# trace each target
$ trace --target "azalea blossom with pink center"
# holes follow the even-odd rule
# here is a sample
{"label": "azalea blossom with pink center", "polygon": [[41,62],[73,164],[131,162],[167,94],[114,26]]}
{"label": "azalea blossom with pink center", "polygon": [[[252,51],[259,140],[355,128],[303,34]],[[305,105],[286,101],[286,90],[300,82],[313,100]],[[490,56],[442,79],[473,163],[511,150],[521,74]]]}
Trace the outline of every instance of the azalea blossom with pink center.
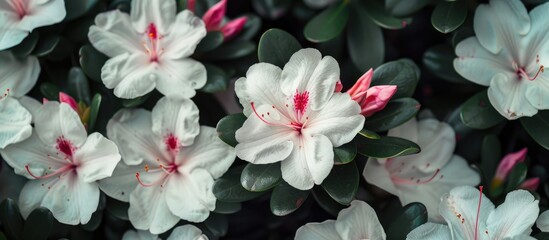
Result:
{"label": "azalea blossom with pink center", "polygon": [[133,0],[130,15],[116,10],[98,14],[95,19],[95,25],[91,26],[88,35],[90,41],[95,48],[111,58],[103,65],[101,77],[106,87],[114,90],[114,94],[121,98],[134,98],[145,95],[155,89],[167,96],[182,98],[189,98],[195,95],[195,90],[204,86],[206,82],[206,71],[204,65],[190,58],[199,42],[206,34],[206,29],[203,21],[193,15],[192,11],[184,10],[176,15],[176,2],[171,0]]}
{"label": "azalea blossom with pink center", "polygon": [[[240,33],[247,21],[247,17],[240,17],[224,23],[223,22],[225,16],[227,0],[221,0],[209,9],[206,12],[202,18],[205,23],[207,31],[220,31],[223,35],[225,40],[231,39]],[[194,0],[189,0],[187,4],[191,7],[195,6],[194,5]]]}
{"label": "azalea blossom with pink center", "polygon": [[96,181],[110,176],[121,157],[115,144],[98,133],[88,135],[77,114],[68,104],[50,101],[39,108],[34,116],[35,128],[30,138],[22,142],[10,145],[1,151],[2,156],[10,166],[14,168],[16,173],[31,179],[22,190],[19,199],[19,205],[22,214],[25,218],[35,209],[39,207],[48,208],[59,222],[72,225],[85,224],[90,220],[92,213],[96,211],[99,203],[99,188]]}
{"label": "azalea blossom with pink center", "polygon": [[2,0],[0,3],[0,51],[17,45],[22,42],[25,37],[36,28],[50,25],[61,22],[65,18],[66,13],[64,0]]}
{"label": "azalea blossom with pink center", "polygon": [[214,179],[219,178],[229,167],[235,159],[234,149],[220,140],[215,129],[210,127],[200,127],[198,123],[198,109],[192,101],[187,99],[174,99],[165,97],[159,100],[151,112],[141,109],[124,109],[115,114],[107,126],[107,132],[110,139],[117,143],[120,148],[123,160],[116,168],[112,177],[100,181],[100,188],[108,195],[118,200],[130,203],[129,218],[134,227],[140,230],[148,230],[154,234],[161,234],[174,226],[182,219],[194,222],[204,221],[215,208],[216,199],[212,191]]}
{"label": "azalea blossom with pink center", "polygon": [[334,164],[333,155],[333,148],[340,146],[352,140],[363,126],[364,118],[360,113],[360,107],[348,94],[334,93],[335,85],[339,78],[339,67],[335,59],[328,56],[322,58],[320,52],[315,49],[303,49],[293,54],[283,70],[268,63],[259,63],[250,67],[245,77],[236,81],[235,90],[244,109],[244,113],[248,118],[240,129],[236,131],[236,139],[238,143],[236,150],[238,157],[255,164],[267,164],[281,161],[282,178],[293,187],[304,190],[312,188],[316,184],[321,184],[331,170]]}

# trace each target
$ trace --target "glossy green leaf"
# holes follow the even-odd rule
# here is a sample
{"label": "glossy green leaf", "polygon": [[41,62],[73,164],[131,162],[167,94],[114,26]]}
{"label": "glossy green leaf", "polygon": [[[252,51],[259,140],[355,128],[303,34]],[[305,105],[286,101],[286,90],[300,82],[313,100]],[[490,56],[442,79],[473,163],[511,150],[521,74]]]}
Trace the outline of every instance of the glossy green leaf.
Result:
{"label": "glossy green leaf", "polygon": [[264,164],[253,164],[249,163],[243,170],[241,176],[240,181],[243,187],[249,191],[258,192],[262,192],[270,189],[274,187],[279,183],[282,178],[281,174],[280,163]]}
{"label": "glossy green leaf", "polygon": [[520,162],[514,166],[508,177],[507,181],[506,192],[509,192],[514,190],[518,188],[522,182],[526,179],[528,169],[527,165],[523,162]]}
{"label": "glossy green leaf", "polygon": [[85,74],[91,79],[98,82],[101,82],[101,70],[104,64],[108,59],[105,55],[100,52],[90,45],[85,45],[80,48],[79,53],[80,59],[80,64]]}
{"label": "glossy green leaf", "polygon": [[115,217],[122,220],[129,221],[128,211],[129,207],[129,203],[120,201],[112,198],[108,198],[107,201],[106,208],[105,210]]}
{"label": "glossy green leaf", "polygon": [[375,68],[382,64],[385,56],[385,47],[383,35],[380,27],[374,23],[370,17],[360,12],[357,7],[353,7],[350,12],[350,20],[347,27],[347,44],[350,57],[353,63],[361,72],[365,72],[371,68]]}
{"label": "glossy green leaf", "polygon": [[35,47],[32,54],[38,57],[42,57],[52,53],[59,43],[61,39],[59,36],[55,35],[50,35],[48,36],[41,36],[38,41],[38,42]]}
{"label": "glossy green leaf", "polygon": [[102,221],[103,213],[103,211],[98,210],[92,214],[91,218],[88,223],[82,225],[81,228],[87,231],[90,232],[96,231],[99,227]]}
{"label": "glossy green leaf", "polygon": [[395,240],[406,239],[407,234],[414,229],[427,222],[428,218],[427,210],[423,204],[419,203],[411,203],[405,206],[404,205],[403,213],[395,219],[389,227],[387,232],[387,240]]}
{"label": "glossy green leaf", "polygon": [[432,73],[439,78],[454,83],[470,83],[470,82],[457,73],[453,65],[453,62],[456,56],[453,50],[450,45],[444,44],[439,44],[441,45],[436,45],[430,48],[424,53],[423,58],[423,62],[425,67]]}
{"label": "glossy green leaf", "polygon": [[222,45],[219,47],[213,50],[203,54],[202,57],[207,60],[211,60],[215,61],[220,60],[230,60],[240,58],[248,55],[253,53],[256,49],[255,43],[247,41],[233,41]]}
{"label": "glossy green leaf", "polygon": [[90,16],[85,18],[84,18],[73,21],[71,23],[67,25],[66,31],[64,35],[69,41],[77,43],[83,43],[88,41],[88,32],[90,27],[94,25],[95,25],[95,20],[94,16]]}
{"label": "glossy green leaf", "polygon": [[374,75],[372,79],[372,86],[381,85],[397,85],[397,91],[391,99],[395,99],[405,97],[411,97],[414,93],[419,80],[420,72],[418,67],[413,61],[406,59],[400,59],[400,60],[388,62],[382,65],[374,70]]}
{"label": "glossy green leaf", "polygon": [[225,174],[222,178],[216,180],[213,188],[213,192],[217,200],[227,202],[242,202],[250,200],[258,197],[264,193],[260,192],[252,192],[245,189],[242,185],[240,181],[240,175],[229,175]]}
{"label": "glossy green leaf", "polygon": [[32,211],[26,220],[23,229],[23,240],[46,240],[48,237],[52,229],[54,221],[54,218],[51,212],[45,208],[41,207]]}
{"label": "glossy green leaf", "polygon": [[232,214],[240,211],[242,207],[241,203],[235,203],[219,201],[216,201],[216,206],[213,212],[223,214]]}
{"label": "glossy green leaf", "polygon": [[65,1],[65,6],[67,14],[66,13],[65,21],[69,21],[73,19],[77,18],[85,14],[95,6],[98,2],[97,0],[82,0],[74,1],[68,0],[70,1]]}
{"label": "glossy green leaf", "polygon": [[23,219],[20,212],[19,208],[14,200],[8,198],[3,200],[0,206],[0,218],[4,232],[9,239],[13,239],[18,240],[22,239],[21,237],[23,229]]}
{"label": "glossy green leaf", "polygon": [[101,106],[102,96],[98,93],[96,94],[95,94],[91,102],[90,109],[90,117],[88,121],[88,132],[93,132],[99,112],[100,104]]}
{"label": "glossy green leaf", "polygon": [[326,192],[322,187],[315,187],[314,189],[313,187],[312,195],[317,203],[318,203],[320,207],[333,216],[336,217],[341,210],[345,208],[345,205],[342,205],[337,202],[331,197]]}
{"label": "glossy green leaf", "polygon": [[235,132],[242,126],[244,122],[247,118],[244,114],[240,113],[236,113],[238,114],[233,114],[226,116],[219,121],[216,128],[218,133],[219,138],[226,143],[234,147],[238,144],[235,138]]}
{"label": "glossy green leaf", "polygon": [[338,147],[334,148],[334,164],[337,165],[341,165],[349,163],[353,161],[357,154],[356,144],[354,142],[350,142],[348,143]]}
{"label": "glossy green leaf", "polygon": [[279,67],[283,68],[285,64],[289,61],[290,57],[296,52],[301,49],[301,45],[293,36],[286,32],[282,30],[278,29],[269,29],[262,35],[259,42],[258,53],[258,58],[260,62],[265,62],[270,63]]}
{"label": "glossy green leaf", "polygon": [[349,20],[349,10],[348,1],[341,1],[340,4],[335,5],[326,9],[312,19],[308,22],[304,29],[304,35],[306,39],[312,42],[325,42],[335,38],[341,34],[345,28],[348,20]]}
{"label": "glossy green leaf", "polygon": [[505,120],[494,108],[491,104],[489,100],[487,95],[487,91],[482,91],[472,97],[466,101],[463,105],[460,115],[462,122],[467,126],[474,129],[486,129],[492,127]]}
{"label": "glossy green leaf", "polygon": [[83,101],[87,104],[89,104],[91,100],[90,94],[89,83],[87,78],[81,68],[77,67],[72,67],[69,71],[68,77],[68,81],[67,86],[68,84],[69,93],[79,101]]}
{"label": "glossy green leaf", "polygon": [[204,221],[204,223],[209,230],[217,237],[225,236],[227,234],[229,223],[227,218],[225,215],[214,213],[210,213],[209,217]]}
{"label": "glossy green leaf", "polygon": [[523,117],[519,119],[521,123],[524,128],[533,139],[539,144],[546,149],[549,149],[549,111],[540,111],[535,115],[531,117]]}
{"label": "glossy green leaf", "polygon": [[261,18],[254,14],[245,14],[242,16],[247,18],[247,20],[242,31],[236,36],[234,40],[252,40],[257,34],[261,28],[262,25]]}
{"label": "glossy green leaf", "polygon": [[204,66],[206,67],[207,75],[207,81],[205,85],[200,90],[204,92],[211,93],[222,91],[226,90],[228,85],[229,79],[229,78],[225,72],[220,68],[212,64],[209,64],[205,63]]}
{"label": "glossy green leaf", "polygon": [[439,1],[432,14],[431,19],[432,24],[438,31],[443,33],[447,33],[451,32],[455,30],[464,23],[467,16],[467,1],[463,0],[459,0],[455,1]]}
{"label": "glossy green leaf", "polygon": [[[486,184],[489,184],[493,177],[495,173],[497,167],[501,159],[501,153],[502,151],[500,142],[497,136],[493,134],[485,136],[482,143],[481,152],[481,158],[480,167],[486,179]],[[485,185],[488,186],[490,185]]]}
{"label": "glossy green leaf", "polygon": [[123,106],[126,108],[134,108],[139,106],[144,103],[149,99],[152,94],[153,93],[148,93],[142,96],[132,99],[122,99],[121,102],[122,106]]}
{"label": "glossy green leaf", "polygon": [[386,131],[393,128],[403,124],[408,121],[416,115],[420,108],[420,104],[415,99],[409,98],[403,98],[390,101],[382,111],[378,112],[371,116],[367,118],[364,127],[373,131],[378,132]]}
{"label": "glossy green leaf", "polygon": [[270,208],[272,213],[277,216],[285,216],[295,211],[300,208],[307,198],[311,190],[304,191],[300,190],[294,188],[285,182],[283,180],[280,184],[275,187],[272,193],[270,201]]}
{"label": "glossy green leaf", "polygon": [[37,44],[39,39],[39,35],[38,31],[33,31],[19,44],[10,49],[12,53],[14,56],[23,58],[31,54],[35,48]]}
{"label": "glossy green leaf", "polygon": [[355,198],[357,192],[360,179],[358,170],[355,163],[351,163],[343,165],[334,166],[331,171],[327,178],[323,181],[321,185],[324,189],[334,200],[343,205],[349,205],[351,201]]}
{"label": "glossy green leaf", "polygon": [[368,1],[364,1],[364,6],[365,12],[367,12],[370,17],[375,23],[381,27],[394,30],[403,28],[407,26],[412,22],[412,18],[405,18],[403,19],[392,16],[385,8],[383,1],[375,0],[370,0]]}
{"label": "glossy green leaf", "polygon": [[368,157],[379,158],[389,158],[408,155],[415,154],[420,152],[420,147],[416,143],[402,138],[386,136],[383,136],[379,139],[372,139],[361,137],[360,136],[354,139],[356,140],[358,153]]}
{"label": "glossy green leaf", "polygon": [[60,90],[59,89],[56,85],[49,82],[43,82],[40,86],[40,91],[45,98],[49,100],[53,100],[57,101],[58,99],[59,94]]}
{"label": "glossy green leaf", "polygon": [[253,7],[258,14],[263,17],[272,20],[277,19],[283,16],[289,10],[292,5],[294,1],[292,0],[275,0],[277,1],[269,0],[255,0],[251,2]]}
{"label": "glossy green leaf", "polygon": [[217,31],[211,31],[207,33],[207,34],[196,47],[195,52],[200,53],[207,52],[212,50],[218,47],[223,43],[224,39],[223,35],[221,32]]}
{"label": "glossy green leaf", "polygon": [[359,134],[364,137],[372,139],[378,139],[381,137],[378,134],[372,131],[365,129],[361,129],[363,130],[360,130]]}
{"label": "glossy green leaf", "polygon": [[432,0],[385,0],[385,6],[388,12],[392,15],[398,17],[405,17],[409,16],[414,13],[428,4],[432,2]]}

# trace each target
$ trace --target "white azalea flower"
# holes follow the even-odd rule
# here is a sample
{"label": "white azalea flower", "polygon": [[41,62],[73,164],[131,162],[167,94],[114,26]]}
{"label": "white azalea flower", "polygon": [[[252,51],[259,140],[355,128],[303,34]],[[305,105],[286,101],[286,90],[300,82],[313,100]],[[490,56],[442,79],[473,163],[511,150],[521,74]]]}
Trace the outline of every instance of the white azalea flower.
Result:
{"label": "white azalea flower", "polygon": [[327,220],[321,223],[309,223],[299,228],[296,233],[295,240],[332,240],[365,239],[386,240],[386,235],[378,219],[374,210],[365,202],[354,200],[349,207],[340,211],[337,217],[337,220]]}
{"label": "white azalea flower", "polygon": [[363,126],[364,118],[360,113],[360,107],[347,93],[334,93],[336,83],[339,79],[339,67],[336,61],[331,57],[327,56],[323,58],[317,49],[302,49],[294,54],[282,70],[276,66],[266,63],[258,63],[250,67],[245,78],[238,79],[235,84],[235,90],[244,109],[244,113],[248,118],[240,129],[236,130],[236,139],[239,143],[236,147],[236,151],[239,158],[255,164],[267,164],[281,161],[282,176],[285,181],[297,189],[306,190],[312,188],[314,184],[321,184],[330,172],[334,163],[333,147],[338,147],[352,140]]}
{"label": "white azalea flower", "polygon": [[37,81],[41,70],[38,59],[33,56],[29,56],[23,59],[16,58],[10,51],[2,51],[0,54],[0,90],[5,92],[8,88],[10,96],[18,98],[25,95],[33,88]]}
{"label": "white azalea flower", "polygon": [[107,126],[107,132],[110,139],[117,143],[121,151],[123,162],[117,166],[111,178],[104,179],[100,183],[101,189],[108,195],[119,200],[130,203],[129,218],[136,229],[147,230],[154,234],[162,233],[173,227],[181,219],[196,222],[204,221],[215,207],[216,200],[212,190],[214,180],[226,172],[235,159],[235,150],[220,140],[215,129],[210,127],[200,127],[198,123],[198,109],[191,100],[181,99],[161,98],[151,112],[140,109],[128,109],[120,110],[109,122]]}
{"label": "white azalea flower", "polygon": [[454,66],[457,72],[467,79],[481,85],[488,86],[488,96],[491,103],[500,114],[511,120],[526,116],[533,116],[540,110],[549,109],[549,76],[543,73],[544,66],[549,64],[548,46],[549,39],[547,15],[549,8],[548,3],[537,6],[529,14],[520,0],[491,0],[489,5],[483,3],[477,8],[474,19],[474,29],[477,36],[468,38],[459,43],[456,49],[457,57],[454,61]]}
{"label": "white azalea flower", "polygon": [[538,218],[536,221],[536,226],[543,232],[549,232],[549,211],[544,211]]}
{"label": "white azalea flower", "polygon": [[403,206],[412,202],[421,202],[427,209],[430,220],[442,221],[441,217],[436,210],[441,196],[457,186],[466,185],[476,185],[480,183],[479,174],[471,169],[463,158],[453,154],[455,146],[455,132],[448,124],[434,119],[427,119],[419,121],[412,119],[406,123],[389,131],[388,135],[410,140],[418,144],[421,148],[421,152],[414,155],[385,159],[368,159],[363,175],[368,183],[375,185],[392,194],[398,196]]}
{"label": "white azalea flower", "polygon": [[33,30],[39,27],[51,25],[62,21],[66,15],[65,4],[63,0],[2,0],[0,3],[0,51],[9,48],[18,44]]}
{"label": "white azalea flower", "polygon": [[[187,224],[187,225],[180,226],[175,228],[167,239],[168,240],[208,240],[208,238],[204,235],[200,229],[192,225]],[[123,236],[122,240],[161,240],[158,236],[147,231],[139,230],[136,231],[132,230],[127,230]]]}
{"label": "white azalea flower", "polygon": [[90,27],[88,37],[93,46],[111,58],[103,65],[101,77],[106,87],[114,90],[115,95],[122,98],[135,98],[150,92],[155,88],[166,96],[171,96],[189,98],[195,95],[195,90],[204,86],[206,82],[206,71],[204,66],[199,62],[189,58],[193,53],[197,45],[206,34],[206,29],[202,20],[196,17],[190,11],[185,10],[176,15],[176,3],[172,0],[134,0],[131,4],[131,15],[116,10],[99,14],[95,19],[95,25]]}
{"label": "white azalea flower", "polygon": [[98,133],[88,135],[77,114],[69,105],[52,101],[45,104],[40,108],[35,117],[35,128],[30,138],[22,142],[8,146],[1,153],[6,162],[19,174],[31,179],[23,188],[19,200],[19,205],[22,214],[25,218],[35,209],[39,207],[48,208],[59,222],[73,225],[86,223],[90,220],[92,213],[97,210],[100,194],[96,181],[111,175],[115,167],[120,160],[120,155],[115,144]]}
{"label": "white azalea flower", "polygon": [[0,98],[0,150],[11,144],[20,142],[30,137],[32,130],[31,123],[32,117],[28,110],[19,103],[16,99],[7,96]]}
{"label": "white azalea flower", "polygon": [[535,238],[529,236],[531,229],[539,213],[538,200],[535,200],[534,196],[527,191],[523,190],[518,190],[508,193],[506,197],[505,202],[496,208],[490,200],[478,190],[469,186],[462,186],[453,189],[447,194],[442,199],[439,206],[439,211],[448,225],[437,224],[433,223],[427,223],[415,229],[407,235],[407,240],[438,240],[443,239],[466,240],[502,240],[519,239],[524,240],[528,239],[535,240]]}

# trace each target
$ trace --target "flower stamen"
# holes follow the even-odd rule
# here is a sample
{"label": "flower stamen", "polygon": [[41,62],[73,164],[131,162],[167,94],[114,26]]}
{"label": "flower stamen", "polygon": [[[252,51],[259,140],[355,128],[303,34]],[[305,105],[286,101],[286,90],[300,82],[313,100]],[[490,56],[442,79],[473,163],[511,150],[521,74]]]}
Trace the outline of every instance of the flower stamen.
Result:
{"label": "flower stamen", "polygon": [[439,173],[440,171],[441,170],[437,168],[435,172],[431,177],[427,179],[422,181],[420,178],[415,179],[415,181],[412,177],[410,180],[401,178],[396,176],[391,176],[391,179],[396,183],[403,184],[418,185],[422,185],[430,182],[434,180]]}
{"label": "flower stamen", "polygon": [[[251,107],[254,113],[260,120],[268,125],[273,126],[284,126],[292,128],[298,131],[300,131],[303,127],[305,124],[294,122],[292,122],[288,124],[272,123],[265,119],[264,114],[259,114],[256,109],[254,102],[251,102]],[[269,111],[268,113],[267,111],[267,115],[270,115]]]}
{"label": "flower stamen", "polygon": [[[166,168],[162,164],[158,166],[160,170],[164,171],[163,175],[157,180],[151,183],[146,183],[142,181],[141,176],[139,172],[136,172],[136,178],[139,184],[144,187],[149,187],[157,185],[161,184],[159,185],[163,188],[163,184],[168,176],[177,170],[177,165],[173,164]],[[146,172],[149,172],[148,167],[146,164],[145,168]]]}
{"label": "flower stamen", "polygon": [[478,225],[480,212],[482,197],[483,190],[483,186],[479,186],[479,189],[480,191],[478,204],[476,218],[475,228],[474,235],[474,240],[478,240]]}
{"label": "flower stamen", "polygon": [[60,174],[74,169],[76,166],[72,164],[68,164],[60,168],[53,172],[42,176],[38,176],[32,173],[30,169],[29,164],[28,164],[24,166],[26,170],[33,178],[38,179],[46,179]]}

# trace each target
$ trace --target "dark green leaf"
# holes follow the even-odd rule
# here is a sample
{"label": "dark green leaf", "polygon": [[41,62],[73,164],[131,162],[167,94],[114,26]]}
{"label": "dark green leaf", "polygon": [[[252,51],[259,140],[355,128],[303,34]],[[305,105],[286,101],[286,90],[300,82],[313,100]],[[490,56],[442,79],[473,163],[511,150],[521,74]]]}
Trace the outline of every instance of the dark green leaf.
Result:
{"label": "dark green leaf", "polygon": [[206,67],[207,75],[207,81],[205,85],[200,90],[204,92],[211,93],[222,91],[226,90],[229,80],[229,78],[225,72],[220,68],[212,64],[205,63],[204,66]]}
{"label": "dark green leaf", "polygon": [[364,137],[372,139],[378,139],[381,137],[378,134],[372,131],[365,129],[363,129],[358,133]]}
{"label": "dark green leaf", "polygon": [[373,131],[379,132],[386,131],[393,128],[403,124],[412,118],[416,115],[420,108],[420,104],[414,99],[410,98],[403,98],[390,101],[382,111],[378,112],[371,116],[367,118],[364,127]]}
{"label": "dark green leaf", "polygon": [[261,20],[257,15],[253,14],[245,14],[242,16],[247,18],[247,19],[246,23],[243,28],[242,32],[238,34],[234,40],[252,40],[257,34],[261,28],[262,25]]}
{"label": "dark green leaf", "polygon": [[468,27],[464,26],[453,32],[452,38],[451,40],[453,48],[456,48],[459,43],[467,38],[468,38],[475,35],[474,31],[472,27]]}
{"label": "dark green leaf", "polygon": [[9,239],[13,239],[17,240],[22,239],[21,237],[23,229],[23,220],[16,202],[8,197],[7,199],[3,200],[0,206],[0,217],[4,231],[4,232]]}
{"label": "dark green leaf", "polygon": [[101,105],[102,97],[98,92],[97,94],[95,94],[92,100],[90,107],[90,117],[88,123],[88,132],[93,132],[99,111],[100,105]]}
{"label": "dark green leaf", "polygon": [[308,196],[311,190],[304,191],[300,190],[294,188],[285,182],[283,180],[280,184],[275,187],[272,193],[270,201],[270,205],[271,211],[274,215],[279,216],[284,216],[289,214],[297,210],[304,203]]}
{"label": "dark green leaf", "polygon": [[91,99],[88,80],[81,68],[78,67],[74,67],[70,69],[68,76],[68,83],[69,92],[72,96],[76,97],[77,101],[82,101],[89,105]]}
{"label": "dark green leaf", "polygon": [[128,221],[129,220],[128,211],[129,207],[129,203],[120,201],[112,198],[108,198],[107,201],[106,207],[106,211],[113,215],[116,218]]}
{"label": "dark green leaf", "polygon": [[349,10],[348,1],[341,1],[340,4],[330,7],[319,14],[309,21],[305,27],[304,31],[304,35],[307,40],[314,42],[325,42],[335,38],[341,34],[345,28],[346,25],[349,18]]}
{"label": "dark green leaf", "polygon": [[204,59],[211,60],[228,60],[240,58],[246,56],[250,54],[256,50],[256,46],[253,42],[243,41],[232,41],[221,46],[217,48],[202,55]]}
{"label": "dark green leaf", "polygon": [[229,223],[227,218],[225,215],[213,213],[210,213],[210,216],[204,222],[207,228],[217,237],[221,237],[226,235],[228,230],[228,227]]}
{"label": "dark green leaf", "polygon": [[534,236],[535,239],[540,240],[549,240],[549,232],[543,232],[539,233],[535,235]]}
{"label": "dark green leaf", "polygon": [[421,148],[415,143],[411,141],[397,137],[383,136],[379,139],[371,139],[358,136],[355,140],[357,144],[358,153],[368,157],[379,158],[389,158],[419,153]]}
{"label": "dark green leaf", "polygon": [[410,60],[406,59],[401,59],[396,61],[388,62],[375,69],[374,74],[372,81],[372,86],[379,85],[397,85],[397,91],[392,98],[393,99],[405,97],[411,97],[414,93],[419,80],[420,71],[416,64]]}
{"label": "dark green leaf", "polygon": [[139,106],[144,103],[148,100],[152,93],[148,93],[144,95],[133,99],[123,99],[121,100],[122,106],[126,107],[127,108],[134,108]]}
{"label": "dark green leaf", "polygon": [[350,13],[350,20],[347,29],[347,43],[350,56],[353,63],[361,72],[365,72],[371,68],[375,68],[382,64],[385,56],[385,47],[382,32],[380,27],[374,23],[370,17],[360,12],[354,6]]}
{"label": "dark green leaf", "polygon": [[280,163],[264,164],[253,164],[249,163],[242,172],[241,176],[240,181],[243,187],[249,191],[258,192],[262,192],[275,187],[278,182],[282,179],[280,167]]}
{"label": "dark green leaf", "polygon": [[324,189],[334,200],[343,205],[349,205],[352,200],[354,199],[357,192],[360,179],[358,170],[355,163],[349,163],[349,164],[334,166],[327,178],[323,181],[321,185]]}
{"label": "dark green leaf", "polygon": [[322,209],[329,213],[333,216],[337,216],[340,211],[345,208],[345,206],[338,203],[321,187],[315,187],[312,192],[313,197]]}
{"label": "dark green leaf", "polygon": [[2,231],[1,233],[0,231],[0,240],[7,240],[7,238]]}
{"label": "dark green leaf", "polygon": [[432,2],[432,0],[385,0],[385,6],[389,13],[394,16],[399,17],[405,17],[409,16],[414,13],[428,4]]}
{"label": "dark green leaf", "polygon": [[432,47],[427,50],[424,54],[423,58],[423,62],[426,68],[436,76],[444,80],[455,83],[471,83],[465,79],[454,70],[453,62],[456,57],[453,49],[449,45],[445,44],[441,44]]}
{"label": "dark green leaf", "polygon": [[364,8],[365,10],[375,23],[381,27],[388,29],[400,29],[405,27],[412,22],[412,18],[407,18],[403,19],[397,18],[393,16],[386,10],[384,5],[382,1],[369,0],[371,1],[364,1],[365,6]]}
{"label": "dark green leaf", "polygon": [[98,51],[91,45],[85,45],[80,48],[79,53],[80,59],[80,64],[84,73],[94,81],[101,82],[101,70],[104,64],[108,59],[105,55]]}
{"label": "dark green leaf", "polygon": [[407,234],[414,229],[427,222],[428,219],[427,210],[423,204],[419,203],[410,203],[404,207],[402,214],[394,220],[388,229],[387,234],[387,240],[395,240],[406,239]]}
{"label": "dark green leaf", "polygon": [[549,149],[549,111],[540,111],[535,115],[531,117],[523,117],[519,119],[521,123],[524,128],[533,139],[539,144],[546,149]]}
{"label": "dark green leaf", "polygon": [[296,52],[301,49],[301,45],[293,36],[286,32],[282,30],[278,29],[270,29],[265,32],[261,37],[259,42],[258,53],[258,58],[260,62],[265,62],[273,64],[281,68],[287,63],[292,55]]}
{"label": "dark green leaf", "polygon": [[526,179],[528,168],[525,163],[521,162],[515,165],[515,166],[510,173],[508,179],[507,183],[506,192],[509,192],[514,190],[518,188],[521,183]]}
{"label": "dark green leaf", "polygon": [[53,52],[56,47],[59,43],[61,39],[59,36],[55,35],[48,35],[50,36],[46,36],[40,37],[38,42],[35,48],[34,49],[32,54],[38,57],[42,57],[47,55]]}
{"label": "dark green leaf", "polygon": [[440,32],[444,33],[448,33],[453,31],[463,24],[467,16],[467,1],[462,0],[452,1],[453,2],[445,1],[439,1],[432,14],[431,18],[431,22],[434,27]]}
{"label": "dark green leaf", "polygon": [[275,0],[277,1],[269,0],[253,0],[255,1],[251,1],[253,7],[259,15],[265,18],[273,20],[279,18],[285,14],[292,5],[292,3],[295,1],[291,0]]}
{"label": "dark green leaf", "polygon": [[349,163],[353,161],[356,156],[357,152],[356,145],[353,141],[338,147],[334,148],[334,164],[336,165],[340,165]]}
{"label": "dark green leaf", "polygon": [[96,231],[99,227],[100,226],[103,215],[103,211],[98,210],[92,214],[92,216],[88,223],[82,225],[82,229],[83,229],[90,232]]}
{"label": "dark green leaf", "polygon": [[233,114],[226,116],[219,121],[216,128],[218,133],[219,138],[226,143],[234,147],[238,144],[235,138],[235,133],[243,124],[246,119],[247,119],[245,115],[241,113],[236,113],[238,114]]}
{"label": "dark green leaf", "polygon": [[66,33],[64,35],[69,41],[78,43],[82,43],[88,41],[88,32],[90,27],[95,24],[95,18],[92,16],[88,17],[77,20],[74,21],[69,24],[66,29]]}
{"label": "dark green leaf", "polygon": [[216,201],[216,206],[214,211],[212,212],[223,214],[230,214],[235,213],[241,210],[242,206],[241,207],[241,203],[233,203],[220,201]]}
{"label": "dark green leaf", "polygon": [[492,179],[494,175],[501,158],[501,147],[500,142],[496,135],[491,134],[485,136],[482,143],[481,152],[481,160],[480,167],[486,179],[486,183],[489,184]]}
{"label": "dark green leaf", "polygon": [[227,202],[242,202],[250,200],[260,196],[263,192],[253,192],[249,191],[242,187],[240,180],[240,175],[229,175],[225,174],[222,178],[216,180],[213,188],[213,192],[217,200]]}
{"label": "dark green leaf", "polygon": [[53,100],[57,101],[58,99],[59,93],[60,91],[56,85],[49,82],[43,82],[40,86],[40,90],[42,94],[45,98],[49,100]]}
{"label": "dark green leaf", "polygon": [[45,208],[41,207],[32,211],[28,217],[24,225],[23,230],[23,240],[43,240],[47,239],[52,229],[54,221],[54,218],[51,212]]}
{"label": "dark green leaf", "polygon": [[472,97],[466,101],[463,105],[460,115],[462,122],[467,126],[474,129],[486,129],[492,127],[505,120],[493,107],[490,102],[487,95],[487,91],[482,91]]}
{"label": "dark green leaf", "polygon": [[223,43],[224,39],[223,35],[221,32],[217,31],[211,31],[207,33],[207,34],[201,41],[197,46],[195,52],[200,53],[207,52],[214,49],[218,47]]}
{"label": "dark green leaf", "polygon": [[33,31],[19,44],[10,49],[12,53],[14,56],[23,58],[31,54],[35,48],[38,42],[39,38],[39,36],[38,31]]}
{"label": "dark green leaf", "polygon": [[66,13],[65,21],[69,21],[73,19],[77,18],[85,14],[97,4],[98,0],[82,0],[74,1],[68,0],[70,1],[65,1],[65,6],[67,14]]}

